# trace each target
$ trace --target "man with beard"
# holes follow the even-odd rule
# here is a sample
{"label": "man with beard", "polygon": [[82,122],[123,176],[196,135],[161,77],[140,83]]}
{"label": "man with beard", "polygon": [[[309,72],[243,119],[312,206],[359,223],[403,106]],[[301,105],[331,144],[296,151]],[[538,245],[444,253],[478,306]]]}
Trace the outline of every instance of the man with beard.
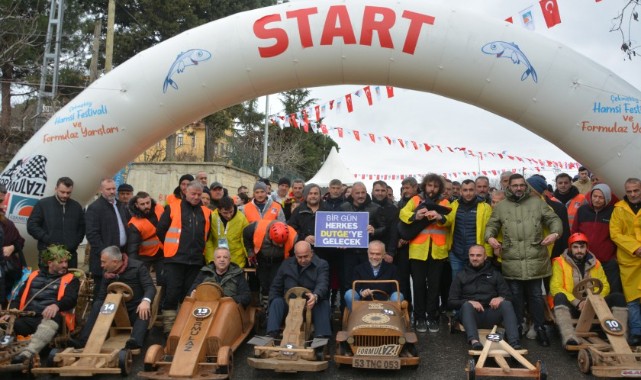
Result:
{"label": "man with beard", "polygon": [[105,247],[112,246],[118,246],[122,252],[126,250],[127,237],[126,224],[128,220],[125,208],[116,199],[116,190],[115,181],[110,178],[103,178],[100,184],[100,196],[93,203],[88,206],[85,216],[86,224],[86,237],[91,247],[89,267],[95,283],[94,290],[94,296],[97,296],[98,291],[103,272],[100,265],[100,254]]}
{"label": "man with beard", "polygon": [[205,244],[210,230],[211,210],[201,205],[202,183],[192,180],[186,188],[185,198],[179,202],[175,202],[166,207],[157,225],[157,235],[164,244],[163,248],[164,258],[164,269],[166,285],[165,298],[162,312],[164,333],[168,334],[173,326],[177,313],[178,305],[186,295],[189,288],[194,281],[204,263]]}
{"label": "man with beard", "polygon": [[218,209],[212,212],[209,238],[206,245],[205,252],[205,262],[208,263],[215,259],[214,254],[217,248],[224,248],[229,249],[230,261],[242,269],[247,265],[247,254],[243,242],[243,231],[249,223],[243,213],[238,211],[238,208],[230,197],[224,197],[220,200]]}
{"label": "man with beard", "polygon": [[637,178],[628,178],[624,184],[625,194],[624,199],[615,204],[610,223],[610,234],[612,239],[617,246],[617,260],[619,265],[623,290],[628,306],[629,316],[629,338],[628,343],[633,346],[641,345],[641,288],[639,284],[641,277],[641,236],[639,229],[641,222],[641,180]]}
{"label": "man with beard", "polygon": [[[502,272],[511,289],[518,322],[522,323],[524,315],[524,293],[527,293],[530,316],[533,320],[534,327],[538,343],[542,346],[549,346],[549,340],[544,327],[544,314],[545,302],[542,296],[543,279],[551,275],[551,266],[547,246],[554,243],[563,233],[561,221],[551,208],[539,197],[531,195],[531,190],[521,174],[513,174],[510,178],[505,200],[500,202],[496,205],[486,226],[485,239],[502,258]],[[497,239],[501,231],[503,236],[501,244]],[[544,235],[544,228],[550,231],[549,235]]]}
{"label": "man with beard", "polygon": [[[502,322],[505,328],[506,341],[515,349],[522,349],[519,338],[518,325],[511,299],[510,289],[502,275],[487,259],[486,253],[487,249],[481,245],[471,245],[469,249],[469,259],[462,270],[455,276],[450,289],[450,293],[448,301],[449,307],[458,311],[457,317],[463,325],[467,336],[467,340],[473,350],[482,350],[483,346],[479,340],[478,328],[489,328]],[[462,188],[466,185],[463,181]]]}
{"label": "man with beard", "polygon": [[144,192],[138,192],[129,202],[129,209],[132,216],[128,223],[127,236],[127,249],[128,257],[140,261],[149,269],[154,268],[159,285],[165,285],[162,278],[163,270],[163,255],[162,244],[157,236],[156,227],[164,209],[152,199],[148,193]]}
{"label": "man with beard", "polygon": [[387,195],[387,184],[383,181],[378,181],[374,182],[372,192],[372,202],[378,205],[382,208],[383,219],[385,222],[385,233],[381,236],[381,240],[385,245],[385,253],[384,260],[388,263],[392,263],[392,262],[397,250],[398,233],[396,227],[399,221],[399,210],[389,199]]}
{"label": "man with beard", "polygon": [[53,196],[43,198],[36,203],[27,221],[27,233],[38,241],[37,247],[39,252],[43,251],[51,244],[63,244],[72,256],[68,264],[73,268],[77,268],[77,249],[85,234],[85,217],[83,207],[76,201],[71,198],[74,182],[68,177],[61,177],[57,181]]}
{"label": "man with beard", "polygon": [[324,204],[328,211],[339,211],[340,207],[345,201],[343,194],[343,187],[342,182],[338,179],[332,179],[329,184],[329,190],[324,199]]}
{"label": "man with beard", "polygon": [[277,191],[271,194],[271,198],[276,202],[281,204],[283,206],[289,195],[289,191],[291,186],[291,182],[289,178],[285,177],[279,178],[278,184]]}
{"label": "man with beard", "polygon": [[553,194],[555,198],[565,205],[567,209],[569,225],[572,226],[577,211],[580,206],[585,203],[585,194],[581,194],[577,188],[572,185],[572,178],[566,173],[560,173],[555,177],[556,189]]}
{"label": "man with beard", "polygon": [[489,182],[489,178],[486,176],[480,176],[476,178],[475,182],[477,197],[481,198],[484,202],[489,203],[491,202],[489,194],[490,190]]}
{"label": "man with beard", "polygon": [[[79,287],[79,281],[72,273],[68,273],[68,260],[72,257],[63,245],[50,245],[42,254],[42,258],[45,268],[33,271],[28,278],[19,296],[12,303],[12,307],[20,310],[36,312],[34,316],[21,316],[16,319],[14,325],[14,333],[18,335],[31,336],[27,346],[16,356],[11,360],[12,364],[22,363],[36,355],[51,342],[64,322],[71,332],[75,326],[75,316],[72,312],[77,303]],[[9,315],[2,317],[8,319]]]}
{"label": "man with beard", "polygon": [[124,347],[139,352],[143,345],[151,316],[151,304],[156,294],[156,288],[146,267],[139,261],[131,259],[125,254],[121,253],[117,246],[111,246],[104,249],[101,253],[101,265],[104,271],[103,279],[97,297],[93,304],[92,310],[86,324],[81,331],[76,346],[84,347],[99,315],[103,304],[107,296],[107,290],[109,285],[114,282],[121,282],[131,287],[133,294],[131,299],[125,303],[132,329],[131,335]]}
{"label": "man with beard", "polygon": [[578,189],[581,194],[587,194],[591,190],[593,185],[590,176],[589,170],[585,166],[581,166],[578,170],[579,179],[571,184]]}
{"label": "man with beard", "polygon": [[286,219],[289,219],[295,209],[299,206],[304,202],[303,190],[305,185],[304,181],[300,179],[295,179],[292,184],[291,189],[291,194],[285,200],[283,207],[284,214]]}
{"label": "man with beard", "polygon": [[180,177],[179,181],[179,185],[174,189],[173,193],[166,197],[166,205],[170,205],[171,203],[178,202],[183,199],[184,199],[187,186],[193,181],[194,181],[194,177],[190,174],[185,174]]}
{"label": "man with beard", "polygon": [[443,218],[439,213],[438,219],[444,222],[444,226],[450,227],[450,232],[448,235],[448,245],[450,248],[449,257],[453,280],[470,260],[470,250],[472,246],[479,245],[484,247],[486,256],[492,256],[492,248],[484,240],[486,224],[490,217],[492,212],[491,206],[477,197],[475,182],[470,179],[465,179],[461,185],[461,197],[451,204],[452,211]]}
{"label": "man with beard", "polygon": [[282,222],[286,221],[285,215],[281,206],[279,203],[273,201],[269,196],[267,192],[267,185],[262,182],[257,182],[254,186],[253,193],[254,197],[252,201],[241,207],[241,210],[246,217],[249,223],[256,222],[260,220],[277,220]]}
{"label": "man with beard", "polygon": [[553,296],[555,321],[559,329],[563,346],[570,345],[578,345],[580,341],[574,334],[574,329],[572,318],[578,318],[587,301],[575,298],[573,294],[574,286],[585,278],[592,278],[600,280],[603,285],[600,295],[604,297],[607,304],[612,310],[614,316],[623,326],[627,326],[627,311],[623,294],[611,291],[608,281],[601,264],[595,256],[588,248],[588,239],[583,233],[573,233],[568,240],[568,248],[561,256],[554,259],[552,266],[552,275],[550,283],[551,296]]}
{"label": "man with beard", "polygon": [[299,207],[295,209],[287,224],[296,230],[298,236],[297,241],[305,240],[313,247],[315,243],[315,227],[316,211],[325,211],[321,207],[321,200],[320,187],[317,185],[312,183],[305,186],[303,192],[303,196],[305,200]]}
{"label": "man with beard", "polygon": [[401,210],[399,215],[402,222],[408,225],[419,226],[414,229],[421,231],[410,239],[409,249],[410,269],[412,277],[414,302],[414,316],[417,332],[423,333],[428,330],[434,333],[439,331],[440,308],[439,301],[441,279],[444,269],[445,263],[448,257],[447,236],[449,228],[434,222],[439,218],[438,206],[449,207],[449,200],[440,198],[444,188],[444,180],[438,175],[431,173],[424,176],[421,186],[422,193],[413,197]]}
{"label": "man with beard", "polygon": [[220,205],[220,201],[225,195],[225,191],[223,185],[219,182],[216,181],[211,183],[208,189],[209,189],[210,198],[210,202],[209,209],[216,210]]}
{"label": "man with beard", "polygon": [[[367,227],[367,232],[369,235],[369,241],[376,240],[380,240],[385,234],[386,226],[381,207],[372,201],[367,192],[364,183],[360,182],[355,182],[352,187],[352,191],[351,196],[347,198],[346,202],[341,205],[340,211],[351,212],[367,212],[369,215],[369,223]],[[368,261],[367,256],[367,249],[363,248],[348,248],[343,250],[342,257],[341,284],[341,294],[345,294],[346,291],[352,287],[353,275],[354,268],[359,264]],[[345,305],[344,299],[341,299],[341,308],[344,309]]]}
{"label": "man with beard", "polygon": [[591,251],[600,262],[607,277],[612,292],[623,292],[620,274],[619,265],[616,259],[616,254],[617,248],[610,235],[610,222],[614,208],[614,202],[612,202],[612,193],[610,187],[606,184],[596,184],[586,195],[586,203],[579,208],[575,217],[571,230],[572,234],[579,232],[585,234],[590,243]]}

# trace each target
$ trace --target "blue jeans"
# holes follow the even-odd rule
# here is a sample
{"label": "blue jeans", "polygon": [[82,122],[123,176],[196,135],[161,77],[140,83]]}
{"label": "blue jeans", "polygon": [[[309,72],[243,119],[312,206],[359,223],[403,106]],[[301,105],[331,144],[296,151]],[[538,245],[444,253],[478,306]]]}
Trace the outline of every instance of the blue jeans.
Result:
{"label": "blue jeans", "polygon": [[641,307],[640,298],[632,301],[627,304],[628,310],[628,322],[630,335],[641,335]]}
{"label": "blue jeans", "polygon": [[[316,337],[327,337],[332,336],[330,316],[330,306],[328,300],[318,300],[318,302],[312,309],[312,321],[314,325],[314,332]],[[268,333],[279,330],[288,312],[288,306],[282,296],[271,300],[268,311],[267,328]]]}
{"label": "blue jeans", "polygon": [[462,260],[456,256],[453,252],[449,252],[449,260],[451,268],[452,276],[452,281],[456,278],[457,274],[463,270],[465,266],[469,261],[469,259]]}
{"label": "blue jeans", "polygon": [[[362,299],[359,293],[355,292],[351,289],[349,289],[345,294],[344,298],[345,300],[346,306],[351,312],[352,308],[352,305],[353,301],[358,301]],[[392,301],[403,301],[404,299],[403,295],[401,293],[397,292],[393,292],[390,296],[389,300]]]}

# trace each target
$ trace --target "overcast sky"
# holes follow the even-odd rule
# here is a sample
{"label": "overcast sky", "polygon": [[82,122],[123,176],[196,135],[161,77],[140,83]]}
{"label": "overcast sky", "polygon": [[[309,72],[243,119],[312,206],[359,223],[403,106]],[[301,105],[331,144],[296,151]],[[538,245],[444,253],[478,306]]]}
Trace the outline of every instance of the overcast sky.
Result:
{"label": "overcast sky", "polygon": [[[341,113],[329,112],[324,120],[327,126],[374,133],[378,136],[384,135],[437,145],[456,147],[462,146],[474,151],[503,152],[517,156],[560,161],[576,161],[557,147],[510,121],[475,107],[436,95],[397,88],[393,98],[387,99],[382,87],[383,96],[369,108],[364,98],[354,98],[354,113],[348,113],[344,105]],[[593,0],[558,0],[562,23],[547,29],[537,0],[445,0],[441,1],[429,0],[449,6],[458,6],[502,20],[512,16],[516,25],[520,25],[519,12],[532,5],[536,30],[532,33],[538,33],[562,43],[608,68],[637,88],[641,88],[641,56],[628,62],[620,49],[621,36],[610,31],[613,21],[627,0],[604,0],[598,3]],[[441,153],[434,149],[428,152],[400,148],[398,144],[390,146],[381,142],[374,144],[364,135],[359,143],[350,135],[340,138],[331,133],[341,148],[340,154],[352,172],[360,174],[402,174],[434,172],[441,173],[501,169],[529,167],[525,170],[526,176],[536,173],[529,168],[532,164],[520,165],[515,161],[492,159],[479,160],[462,154]],[[363,87],[362,85],[348,85],[312,88],[312,97],[319,99],[318,104],[323,104],[333,99],[339,99]],[[275,114],[283,109],[272,95],[270,113]],[[635,22],[632,37],[641,38],[641,22]],[[548,179],[554,178],[555,172],[542,172]],[[397,190],[401,181],[387,181]],[[365,180],[368,185],[373,181]],[[452,179],[461,180],[460,176]]]}

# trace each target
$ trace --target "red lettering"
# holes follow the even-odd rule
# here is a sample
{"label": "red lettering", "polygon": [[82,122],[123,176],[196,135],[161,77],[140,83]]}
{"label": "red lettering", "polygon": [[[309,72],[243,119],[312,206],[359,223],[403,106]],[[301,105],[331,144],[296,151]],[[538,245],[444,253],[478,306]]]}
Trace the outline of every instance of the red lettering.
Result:
{"label": "red lettering", "polygon": [[410,20],[410,24],[404,45],[403,49],[403,53],[414,54],[418,40],[423,24],[434,25],[435,17],[414,12],[408,11],[407,10],[403,12],[402,17]]}
{"label": "red lettering", "polygon": [[[390,29],[395,25],[395,13],[392,9],[380,7],[366,6],[364,10],[363,20],[361,33],[360,44],[370,46],[372,45],[373,33],[375,29],[377,31],[381,47],[390,48],[394,48],[390,32]],[[381,14],[382,18],[380,21],[376,21],[376,16]]]}
{"label": "red lettering", "polygon": [[327,17],[324,26],[321,39],[321,45],[330,45],[333,43],[333,39],[337,37],[342,37],[344,44],[356,44],[356,39],[346,6],[342,5],[337,6],[331,6],[328,11]]}
{"label": "red lettering", "polygon": [[312,47],[313,43],[311,35],[311,30],[309,20],[309,15],[318,13],[317,8],[315,7],[313,8],[306,8],[293,11],[288,11],[286,14],[288,19],[296,18],[297,20],[300,38],[302,47],[305,48]]}
{"label": "red lettering", "polygon": [[261,18],[254,23],[253,30],[256,36],[261,39],[275,39],[276,41],[272,46],[266,47],[258,47],[259,53],[262,58],[267,58],[276,56],[283,53],[288,47],[288,42],[289,44],[287,33],[284,29],[280,28],[267,29],[266,27],[269,23],[281,21],[281,16],[277,14],[273,14]]}

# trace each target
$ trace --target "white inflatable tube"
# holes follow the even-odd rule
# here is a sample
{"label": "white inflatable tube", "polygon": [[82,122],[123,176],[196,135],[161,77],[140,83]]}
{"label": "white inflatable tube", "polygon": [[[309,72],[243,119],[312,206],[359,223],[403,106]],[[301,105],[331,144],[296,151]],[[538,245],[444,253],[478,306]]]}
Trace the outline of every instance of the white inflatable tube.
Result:
{"label": "white inflatable tube", "polygon": [[565,46],[519,27],[458,9],[448,9],[426,1],[330,0],[289,3],[234,15],[185,32],[137,55],[94,83],[51,118],[20,151],[1,175],[0,182],[8,186],[10,193],[8,214],[26,236],[24,225],[31,206],[41,197],[52,194],[57,177],[68,176],[75,181],[74,198],[86,203],[97,189],[101,177],[112,175],[147,148],[188,123],[244,100],[295,88],[340,84],[372,84],[389,85],[434,93],[474,105],[511,120],[545,138],[590,168],[620,191],[626,178],[639,175],[641,166],[640,151],[641,92],[605,68]]}

